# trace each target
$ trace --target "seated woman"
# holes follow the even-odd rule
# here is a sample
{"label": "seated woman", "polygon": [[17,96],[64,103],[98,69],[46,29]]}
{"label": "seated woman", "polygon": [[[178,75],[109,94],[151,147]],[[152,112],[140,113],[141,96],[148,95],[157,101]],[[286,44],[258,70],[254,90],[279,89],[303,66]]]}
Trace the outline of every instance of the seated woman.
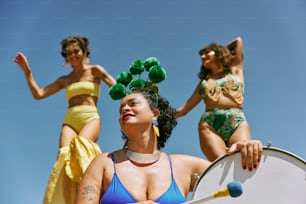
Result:
{"label": "seated woman", "polygon": [[[126,140],[126,144],[123,148],[110,153],[104,153],[96,157],[88,167],[80,185],[77,198],[77,204],[93,203],[97,204],[100,203],[106,204],[113,203],[166,203],[172,204],[185,202],[188,193],[192,191],[196,182],[195,175],[201,175],[206,168],[210,165],[209,161],[193,156],[181,154],[168,154],[161,151],[170,136],[173,129],[177,124],[175,116],[176,110],[170,106],[169,102],[151,89],[145,88],[134,88],[131,92],[122,99],[119,111],[120,112],[119,121],[121,129]],[[258,141],[251,145],[240,142],[236,143],[236,148],[240,148],[243,159],[251,158],[250,162],[257,164],[261,154],[261,143]],[[257,151],[256,154],[248,154],[253,151]],[[254,159],[253,155],[259,156]]]}

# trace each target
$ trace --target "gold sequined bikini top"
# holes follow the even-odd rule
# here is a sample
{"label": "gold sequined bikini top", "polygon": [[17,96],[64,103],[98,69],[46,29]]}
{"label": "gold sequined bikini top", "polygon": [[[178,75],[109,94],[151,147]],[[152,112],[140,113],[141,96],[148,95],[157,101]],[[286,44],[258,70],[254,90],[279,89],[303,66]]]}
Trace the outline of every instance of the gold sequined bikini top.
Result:
{"label": "gold sequined bikini top", "polygon": [[100,85],[96,83],[89,81],[81,81],[73,83],[66,87],[66,96],[68,100],[75,96],[79,95],[83,95],[83,94],[87,95],[94,96],[98,97],[99,95],[100,89]]}
{"label": "gold sequined bikini top", "polygon": [[214,101],[218,101],[221,94],[222,93],[226,96],[230,97],[233,100],[238,104],[242,104],[243,103],[244,95],[244,85],[238,77],[232,74],[228,74],[223,77],[224,78],[217,79],[213,79],[203,80],[202,82],[201,91],[204,101],[208,98]]}

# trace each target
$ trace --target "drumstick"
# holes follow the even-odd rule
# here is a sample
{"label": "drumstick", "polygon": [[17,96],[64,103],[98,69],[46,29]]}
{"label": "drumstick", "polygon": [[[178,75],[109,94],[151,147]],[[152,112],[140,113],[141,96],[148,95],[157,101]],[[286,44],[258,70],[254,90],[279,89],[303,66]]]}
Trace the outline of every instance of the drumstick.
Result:
{"label": "drumstick", "polygon": [[240,182],[234,181],[229,183],[228,182],[227,187],[226,187],[215,192],[211,195],[204,198],[201,198],[196,200],[192,200],[185,203],[186,204],[199,204],[216,198],[228,196],[230,195],[232,197],[237,197],[241,195],[243,191],[242,192],[242,188]]}

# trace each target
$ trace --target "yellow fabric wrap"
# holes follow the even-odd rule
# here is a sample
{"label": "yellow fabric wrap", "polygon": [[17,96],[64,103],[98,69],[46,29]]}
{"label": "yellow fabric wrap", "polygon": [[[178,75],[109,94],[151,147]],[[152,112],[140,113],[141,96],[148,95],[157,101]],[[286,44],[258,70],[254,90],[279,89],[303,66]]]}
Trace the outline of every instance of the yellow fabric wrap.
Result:
{"label": "yellow fabric wrap", "polygon": [[99,145],[83,137],[78,136],[73,138],[69,146],[67,146],[60,148],[58,153],[57,160],[54,165],[48,183],[43,202],[43,204],[74,204],[77,194],[77,189],[80,182],[86,169],[92,160],[98,155],[102,153]]}

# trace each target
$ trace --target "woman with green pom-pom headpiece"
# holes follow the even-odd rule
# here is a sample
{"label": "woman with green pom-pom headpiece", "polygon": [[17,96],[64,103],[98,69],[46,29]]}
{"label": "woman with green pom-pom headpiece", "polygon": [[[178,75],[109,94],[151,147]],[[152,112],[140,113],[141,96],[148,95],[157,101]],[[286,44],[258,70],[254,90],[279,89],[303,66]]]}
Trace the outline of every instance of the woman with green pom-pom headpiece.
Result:
{"label": "woman with green pom-pom headpiece", "polygon": [[[119,204],[123,203],[144,204],[167,204],[200,203],[196,200],[186,201],[189,193],[196,188],[199,176],[203,174],[210,166],[211,162],[203,158],[185,154],[169,154],[162,150],[171,136],[174,128],[177,124],[176,117],[176,109],[172,108],[168,100],[159,94],[157,94],[149,88],[135,87],[131,92],[121,99],[119,110],[119,116],[118,120],[122,134],[126,142],[124,147],[108,153],[103,153],[95,158],[87,169],[86,173],[81,182],[76,204],[98,203],[114,203]],[[246,144],[237,144],[242,149],[241,154],[245,151]],[[153,126],[158,125],[159,131],[157,132]],[[222,191],[220,195],[229,195]],[[152,120],[157,122],[152,125]]]}

